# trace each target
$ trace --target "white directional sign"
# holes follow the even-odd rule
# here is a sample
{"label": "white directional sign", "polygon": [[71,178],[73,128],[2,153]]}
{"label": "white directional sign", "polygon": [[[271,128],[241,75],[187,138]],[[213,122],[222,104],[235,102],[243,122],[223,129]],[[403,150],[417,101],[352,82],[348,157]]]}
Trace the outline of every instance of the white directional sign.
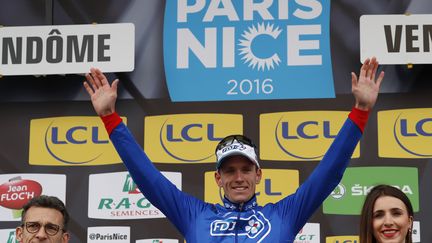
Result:
{"label": "white directional sign", "polygon": [[106,72],[113,72],[132,71],[134,67],[134,25],[130,23],[123,23],[119,24],[64,25],[36,26],[8,27],[4,27],[0,28],[0,75],[32,75],[55,74],[86,73],[92,67],[97,67]]}
{"label": "white directional sign", "polygon": [[418,15],[363,15],[360,19],[360,30],[361,62],[369,57],[376,56],[381,64],[425,64],[432,63],[432,14],[420,14]]}

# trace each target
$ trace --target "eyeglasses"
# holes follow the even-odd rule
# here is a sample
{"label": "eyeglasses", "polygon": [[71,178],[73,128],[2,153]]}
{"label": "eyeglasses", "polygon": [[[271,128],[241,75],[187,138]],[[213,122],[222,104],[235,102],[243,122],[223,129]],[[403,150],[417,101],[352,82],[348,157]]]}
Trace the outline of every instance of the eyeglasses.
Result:
{"label": "eyeglasses", "polygon": [[42,225],[38,222],[27,222],[22,225],[23,227],[24,225],[26,229],[29,233],[33,234],[39,232],[40,229],[43,225],[46,234],[52,236],[56,235],[59,232],[60,228],[63,232],[65,230],[60,227],[60,226],[55,224],[49,223]]}
{"label": "eyeglasses", "polygon": [[230,135],[221,140],[217,146],[215,151],[217,152],[219,150],[227,146],[232,144],[236,141],[240,143],[248,145],[252,147],[256,150],[257,147],[256,146],[252,141],[252,140],[242,135]]}

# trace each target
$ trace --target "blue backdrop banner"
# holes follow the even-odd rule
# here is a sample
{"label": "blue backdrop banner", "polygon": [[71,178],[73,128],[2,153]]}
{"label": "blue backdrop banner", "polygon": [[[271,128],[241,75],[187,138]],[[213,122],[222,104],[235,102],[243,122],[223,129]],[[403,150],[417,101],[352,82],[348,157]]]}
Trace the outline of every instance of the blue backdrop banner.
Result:
{"label": "blue backdrop banner", "polygon": [[301,1],[262,1],[258,3],[251,1],[241,1],[219,0],[215,1],[197,0],[193,1],[183,0],[167,0],[166,5],[164,23],[164,61],[167,85],[172,101],[252,100],[269,99],[326,98],[335,97],[331,62],[329,26],[330,18],[330,1],[305,0]]}

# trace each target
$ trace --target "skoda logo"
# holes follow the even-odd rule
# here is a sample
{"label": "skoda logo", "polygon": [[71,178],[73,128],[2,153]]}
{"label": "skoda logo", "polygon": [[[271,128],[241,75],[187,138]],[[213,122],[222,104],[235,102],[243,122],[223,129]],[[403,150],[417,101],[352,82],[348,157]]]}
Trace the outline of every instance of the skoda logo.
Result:
{"label": "skoda logo", "polygon": [[346,191],[346,190],[343,184],[339,184],[332,192],[330,195],[335,199],[341,199],[344,195]]}

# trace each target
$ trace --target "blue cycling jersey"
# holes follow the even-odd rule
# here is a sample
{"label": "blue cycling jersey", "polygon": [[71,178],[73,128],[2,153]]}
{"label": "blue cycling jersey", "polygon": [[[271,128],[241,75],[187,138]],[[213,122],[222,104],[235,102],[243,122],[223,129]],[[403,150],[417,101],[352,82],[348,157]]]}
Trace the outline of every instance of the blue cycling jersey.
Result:
{"label": "blue cycling jersey", "polygon": [[115,127],[110,136],[115,147],[138,187],[148,200],[163,212],[167,217],[177,228],[189,243],[218,242],[293,242],[296,235],[314,212],[337,185],[340,181],[350,158],[362,134],[360,129],[352,120],[347,119],[340,131],[322,160],[317,167],[304,183],[299,187],[295,193],[288,196],[276,203],[270,203],[263,206],[257,205],[256,197],[240,206],[224,198],[223,205],[207,203],[179,190],[155,168],[140,146],[135,141],[126,126],[122,123]]}

